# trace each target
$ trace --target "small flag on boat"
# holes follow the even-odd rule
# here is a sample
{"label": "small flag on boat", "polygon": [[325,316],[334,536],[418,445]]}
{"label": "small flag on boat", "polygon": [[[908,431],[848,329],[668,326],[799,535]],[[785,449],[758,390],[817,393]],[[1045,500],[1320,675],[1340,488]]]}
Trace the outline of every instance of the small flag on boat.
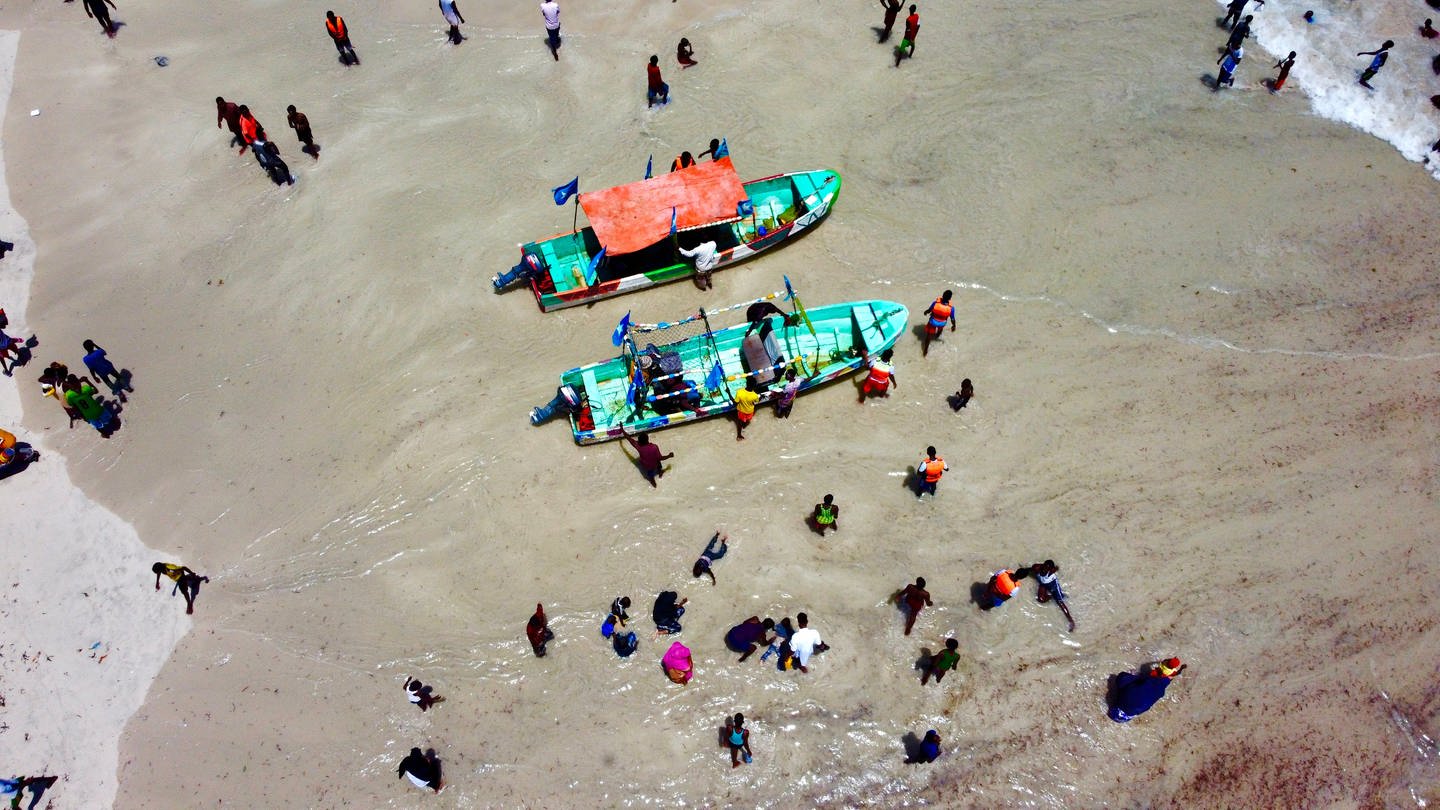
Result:
{"label": "small flag on boat", "polygon": [[726,139],[722,138],[721,144],[715,151],[713,155],[713,159],[717,160],[723,157],[729,157],[728,144]]}
{"label": "small flag on boat", "polygon": [[653,152],[647,160],[647,166],[644,179],[651,179],[653,172]]}
{"label": "small flag on boat", "polygon": [[673,236],[677,233],[677,209],[672,206],[672,219],[670,227],[670,235]]}
{"label": "small flag on boat", "polygon": [[707,390],[717,390],[722,387],[724,380],[724,376],[722,368],[719,362],[716,362],[707,376],[705,383]]}
{"label": "small flag on boat", "polygon": [[603,245],[601,249],[590,262],[586,272],[586,281],[588,285],[593,285],[597,278],[597,271],[606,254],[606,249]]}
{"label": "small flag on boat", "polygon": [[737,215],[741,217],[750,216],[754,216],[754,207],[752,201],[748,199],[740,201],[737,206]]}
{"label": "small flag on boat", "polygon": [[572,196],[578,193],[578,176],[568,183],[553,189],[552,192],[556,206],[564,205]]}
{"label": "small flag on boat", "polygon": [[619,347],[622,343],[630,325],[630,312],[627,311],[618,324],[612,335],[612,342],[614,346]]}

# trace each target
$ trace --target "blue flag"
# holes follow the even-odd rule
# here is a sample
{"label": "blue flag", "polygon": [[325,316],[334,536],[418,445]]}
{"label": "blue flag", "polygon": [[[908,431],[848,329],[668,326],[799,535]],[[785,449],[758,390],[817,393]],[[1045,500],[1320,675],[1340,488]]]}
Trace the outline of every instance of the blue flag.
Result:
{"label": "blue flag", "polygon": [[593,285],[597,278],[597,270],[606,254],[606,248],[602,246],[602,248],[590,262],[586,272],[586,279],[587,285]]}
{"label": "blue flag", "polygon": [[739,202],[737,206],[737,215],[742,217],[754,215],[754,207],[752,201],[748,199],[746,199]]}
{"label": "blue flag", "polygon": [[653,171],[653,152],[647,161],[647,166],[644,179],[651,179]]}
{"label": "blue flag", "polygon": [[578,176],[568,183],[553,189],[552,192],[556,206],[564,205],[572,196],[578,193]]}
{"label": "blue flag", "polygon": [[724,380],[724,376],[722,366],[717,361],[707,376],[705,383],[707,390],[718,390],[723,386]]}
{"label": "blue flag", "polygon": [[726,139],[722,138],[721,144],[716,150],[713,155],[713,159],[717,160],[723,157],[729,157],[728,144]]}
{"label": "blue flag", "polygon": [[637,394],[643,384],[643,380],[639,364],[637,363],[634,370],[634,374],[627,392],[627,404],[635,405]]}
{"label": "blue flag", "polygon": [[614,346],[619,347],[622,343],[630,325],[630,312],[627,311],[618,324],[612,336],[612,342]]}
{"label": "blue flag", "polygon": [[672,206],[672,219],[670,227],[670,235],[673,237],[677,232],[677,209]]}

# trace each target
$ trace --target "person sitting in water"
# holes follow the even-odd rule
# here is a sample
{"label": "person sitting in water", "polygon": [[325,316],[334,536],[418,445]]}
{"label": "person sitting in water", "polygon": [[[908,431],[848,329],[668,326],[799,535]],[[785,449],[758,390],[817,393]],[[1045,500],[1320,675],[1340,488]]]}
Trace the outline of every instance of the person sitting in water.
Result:
{"label": "person sitting in water", "polygon": [[1116,675],[1108,717],[1116,722],[1124,723],[1147,711],[1162,699],[1172,679],[1179,676],[1187,666],[1178,659],[1172,657],[1154,665],[1142,674],[1126,672]]}
{"label": "person sitting in water", "polygon": [[615,633],[612,637],[612,646],[617,655],[621,657],[629,657],[635,652],[638,647],[638,639],[636,633],[632,632],[625,633]]}
{"label": "person sitting in water", "polygon": [[433,695],[433,687],[424,685],[417,679],[407,677],[403,687],[406,691],[409,702],[418,706],[423,713],[432,706],[445,700],[443,696]]}
{"label": "person sitting in water", "polygon": [[1422,26],[1419,30],[1420,35],[1426,38],[1433,38],[1440,37],[1440,30],[1435,29],[1432,25],[1432,20],[1427,18]]}
{"label": "person sitting in water", "polygon": [[694,675],[693,657],[690,650],[679,641],[675,641],[662,658],[662,665],[667,676],[672,682],[683,685],[688,684]]}
{"label": "person sitting in water", "polygon": [[953,411],[957,412],[966,407],[974,395],[973,384],[969,378],[964,378],[962,382],[960,390],[955,393],[950,399],[950,404]]}
{"label": "person sitting in water", "polygon": [[933,762],[941,756],[941,738],[936,730],[930,729],[926,734],[913,758],[907,762],[914,764],[923,764]]}
{"label": "person sitting in water", "polygon": [[987,610],[1002,605],[1011,598],[1018,587],[1018,581],[1028,577],[1031,572],[1029,568],[1023,567],[1015,571],[1003,569],[994,573],[987,584],[987,591],[988,605]]}
{"label": "person sitting in water", "polygon": [[680,599],[678,593],[671,591],[663,591],[656,599],[652,609],[652,617],[657,627],[657,635],[677,634],[683,630],[679,620],[685,612],[684,606],[689,599]]}
{"label": "person sitting in water", "polygon": [[828,529],[838,530],[838,520],[839,508],[834,503],[834,495],[826,494],[823,499],[822,503],[815,504],[813,512],[809,519],[810,527],[823,537]]}
{"label": "person sitting in water", "polygon": [[790,618],[785,616],[773,629],[775,634],[766,652],[761,655],[761,662],[766,661],[771,656],[781,653],[783,648],[787,656],[789,655],[788,640],[794,633],[794,628]]}
{"label": "person sitting in water", "polygon": [[698,64],[693,58],[693,49],[688,38],[682,38],[679,42],[677,48],[677,60],[683,69]]}

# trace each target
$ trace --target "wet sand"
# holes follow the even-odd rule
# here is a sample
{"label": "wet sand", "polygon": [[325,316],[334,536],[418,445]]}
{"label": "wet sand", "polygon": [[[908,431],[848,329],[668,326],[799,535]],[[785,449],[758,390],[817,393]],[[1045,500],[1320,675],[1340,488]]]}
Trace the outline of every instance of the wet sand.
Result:
{"label": "wet sand", "polygon": [[[214,581],[198,602],[196,621],[121,740],[119,807],[236,803],[283,795],[316,806],[410,806],[435,801],[395,779],[393,768],[411,745],[434,746],[446,763],[444,806],[873,803],[1369,806],[1434,800],[1433,616],[1425,540],[1433,533],[1437,291],[1429,275],[1436,183],[1380,142],[1310,115],[1299,94],[1211,93],[1201,81],[1213,37],[1213,6],[1161,13],[1118,4],[984,8],[925,16],[916,58],[896,71],[871,31],[880,12],[738,2],[565,9],[561,62],[550,61],[533,8],[473,16],[466,43],[452,50],[435,9],[345,8],[363,65],[342,69],[316,15],[254,6],[217,8],[204,20],[168,4],[126,10],[119,39],[105,42],[68,6],[7,13],[0,22],[26,30],[5,130],[9,187],[39,246],[31,325],[57,346],[95,336],[137,376],[124,430],[106,444],[77,431],[56,438],[86,491]],[[550,398],[560,370],[608,355],[610,330],[627,309],[648,322],[770,291],[788,273],[812,305],[864,297],[898,299],[917,313],[943,288],[956,289],[961,325],[921,361],[915,339],[901,339],[896,395],[860,408],[848,383],[801,398],[789,423],[761,414],[742,445],[721,421],[656,434],[677,457],[657,492],[645,485],[618,444],[575,448],[563,426],[529,427],[527,409]],[[514,243],[569,227],[547,191],[578,174],[584,189],[621,183],[723,134],[743,178],[827,166],[845,177],[837,210],[811,237],[744,268],[721,273],[705,297],[686,284],[544,316],[524,292],[493,296],[487,279],[514,262]],[[833,646],[804,676],[732,660],[722,633],[741,618],[802,612]],[[984,615],[968,599],[990,571],[1050,557],[1060,563],[1078,631],[1029,595]],[[277,190],[211,126],[215,94],[248,102],[279,143],[300,183]],[[1173,653],[1191,664],[1158,709],[1125,727],[1103,717],[1106,676]],[[665,588],[692,598],[683,636],[700,672],[686,689],[664,680],[647,608]],[[598,636],[603,609],[620,592],[634,597],[642,648],[622,662]],[[951,464],[937,500],[918,504],[903,482],[930,442]],[[922,690],[913,662],[952,632],[961,640],[961,671]],[[715,737],[725,714],[750,717],[755,764],[731,771]],[[888,596],[920,574],[937,600],[907,639]],[[689,565],[717,526],[734,540],[715,587],[690,579]],[[936,727],[952,753],[931,767],[903,766],[904,735]],[[801,518],[826,491],[842,505],[842,531],[819,543]],[[522,625],[542,600],[558,638],[543,661],[530,655]],[[324,151],[311,162],[283,126],[286,103],[307,112]],[[673,104],[644,111],[643,64],[660,53]],[[432,683],[449,700],[423,716],[403,700],[406,674]],[[34,390],[22,387],[30,431],[61,430]],[[963,376],[975,380],[977,399],[958,416],[943,404]],[[680,72],[670,56],[680,35],[692,39],[701,66]]]}

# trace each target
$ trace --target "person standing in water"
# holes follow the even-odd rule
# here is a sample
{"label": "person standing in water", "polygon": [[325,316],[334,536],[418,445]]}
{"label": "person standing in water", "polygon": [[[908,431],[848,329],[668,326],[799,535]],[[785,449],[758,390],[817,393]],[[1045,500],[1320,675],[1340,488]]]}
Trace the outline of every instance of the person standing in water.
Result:
{"label": "person standing in water", "polygon": [[1283,87],[1296,60],[1296,51],[1291,51],[1284,59],[1277,61],[1275,66],[1280,71],[1276,79],[1272,82],[1271,89],[1272,93],[1280,91]]}
{"label": "person standing in water", "polygon": [[738,442],[744,440],[743,430],[751,423],[755,415],[757,406],[761,398],[760,394],[754,390],[755,386],[753,378],[747,376],[746,387],[736,392],[734,396],[736,404],[736,438]]}
{"label": "person standing in water", "polygon": [[1247,15],[1231,30],[1229,38],[1225,47],[1226,51],[1234,51],[1238,49],[1243,45],[1243,41],[1249,36],[1251,23],[1253,19],[1253,15]]}
{"label": "person standing in water", "polygon": [[901,0],[878,0],[885,10],[884,19],[884,27],[879,36],[879,43],[885,43],[889,39],[899,12],[901,9]]}
{"label": "person standing in water", "polygon": [[863,404],[868,395],[888,396],[888,389],[893,386],[898,388],[898,379],[895,374],[894,367],[891,363],[893,356],[893,349],[886,349],[881,354],[878,360],[871,360],[867,355],[862,358],[862,366],[868,366],[869,372],[866,379],[860,389],[858,403]]}
{"label": "person standing in water", "polygon": [[775,417],[786,420],[791,415],[794,401],[803,383],[797,376],[796,371],[792,368],[786,370],[783,384],[775,402]]}
{"label": "person standing in water", "polygon": [[657,99],[661,105],[668,104],[668,85],[664,81],[658,63],[658,55],[652,55],[647,66],[647,108],[653,107]]}
{"label": "person standing in water", "polygon": [[745,763],[749,764],[752,760],[753,755],[750,746],[748,729],[744,728],[745,719],[743,713],[736,713],[732,719],[727,719],[724,729],[725,740],[729,748],[732,762],[732,768],[738,767],[742,756]]}
{"label": "person standing in water", "polygon": [[694,249],[679,248],[679,252],[685,257],[694,260],[695,266],[694,283],[702,290],[713,289],[713,282],[711,276],[719,260],[717,242],[712,240],[700,243]]}
{"label": "person standing in water", "polygon": [[1388,59],[1388,50],[1395,45],[1392,40],[1386,40],[1379,50],[1368,52],[1357,52],[1357,55],[1370,55],[1374,57],[1369,67],[1364,70],[1359,79],[1359,84],[1369,89],[1375,89],[1368,83],[1384,65]]}
{"label": "person standing in water", "polygon": [[548,628],[548,620],[543,609],[543,603],[537,603],[536,610],[527,622],[526,635],[532,646],[532,650],[537,657],[545,657],[547,653],[546,646],[554,637],[553,631]]}
{"label": "person standing in water", "polygon": [[315,143],[307,116],[297,110],[296,105],[288,105],[287,110],[287,125],[295,131],[299,141],[303,144],[302,152],[308,154],[317,160],[320,149]]}
{"label": "person standing in water", "polygon": [[450,26],[447,36],[452,44],[459,45],[464,39],[459,30],[459,25],[465,22],[455,0],[438,0],[438,4],[443,17]]}
{"label": "person standing in water", "polygon": [[550,50],[555,61],[558,61],[558,51],[562,43],[560,31],[561,27],[559,16],[561,11],[557,0],[544,0],[539,4],[547,37],[547,45]]}
{"label": "person standing in water", "polygon": [[1243,57],[1243,48],[1239,48],[1229,51],[1216,62],[1220,67],[1220,72],[1216,79],[1215,87],[1216,91],[1223,86],[1233,86],[1234,79],[1233,75]]}
{"label": "person standing in water", "polygon": [[922,678],[922,686],[927,684],[933,674],[938,685],[942,680],[945,674],[956,667],[960,659],[958,652],[959,641],[954,638],[948,638],[945,643],[945,649],[931,657],[929,664]]}
{"label": "person standing in water", "polygon": [[348,28],[343,17],[339,17],[331,10],[326,11],[326,29],[338,52],[342,62],[348,66],[360,63],[351,43]]}
{"label": "person standing in water", "polygon": [[1067,621],[1070,633],[1075,631],[1075,622],[1065,600],[1065,595],[1058,580],[1058,567],[1053,560],[1046,559],[1043,563],[1035,564],[1030,567],[1031,572],[1036,578],[1039,588],[1037,599],[1042,604],[1053,600],[1061,610]]}
{"label": "person standing in water", "polygon": [[917,488],[917,499],[928,493],[935,497],[938,483],[945,472],[949,470],[948,466],[943,458],[937,456],[937,449],[933,446],[928,446],[926,450],[927,455],[916,468]]}
{"label": "person standing in water", "polygon": [[811,528],[823,537],[828,529],[838,530],[838,521],[839,507],[834,504],[834,495],[826,494],[823,499],[822,503],[815,504],[813,512],[809,519]]}
{"label": "person standing in water", "polygon": [[239,105],[226,101],[222,96],[216,96],[217,114],[217,129],[224,122],[232,133],[231,146],[240,145],[243,154],[245,141],[240,128],[239,113]]}
{"label": "person standing in water", "polygon": [[107,2],[110,8],[118,8],[112,0],[83,0],[83,6],[87,15],[101,24],[103,32],[110,38],[114,38],[117,30],[106,7]]}
{"label": "person standing in water", "polygon": [[658,478],[663,477],[663,462],[674,457],[674,452],[662,455],[659,447],[651,443],[648,434],[643,432],[632,438],[628,434],[624,434],[622,429],[622,435],[638,453],[638,464],[643,475],[653,488],[658,488]]}
{"label": "person standing in water", "polygon": [[904,36],[900,44],[895,51],[895,67],[899,68],[902,58],[913,58],[915,47],[915,41],[918,35],[919,19],[916,5],[911,5],[909,9],[910,13],[905,22]]}
{"label": "person standing in water", "polygon": [[[1231,0],[1227,7],[1227,15],[1222,19],[1221,26],[1228,28],[1234,24],[1238,23],[1249,0]],[[1264,0],[1256,0],[1257,8],[1264,5]]]}
{"label": "person standing in water", "polygon": [[910,635],[916,619],[925,606],[933,606],[933,602],[929,593],[925,590],[926,580],[922,577],[917,577],[913,584],[908,585],[897,594],[896,603],[904,608],[907,613],[903,634],[907,636]]}
{"label": "person standing in water", "polygon": [[928,356],[928,347],[931,341],[939,338],[948,320],[952,333],[957,329],[955,307],[950,303],[953,293],[949,290],[945,290],[923,313],[929,317],[922,338],[922,357]]}
{"label": "person standing in water", "polygon": [[159,581],[162,574],[170,578],[175,582],[175,586],[172,590],[172,597],[177,591],[185,598],[187,605],[186,614],[193,614],[193,602],[198,593],[199,585],[210,581],[209,576],[201,576],[187,567],[159,562],[152,565],[152,570],[156,575],[156,591],[160,588]]}

